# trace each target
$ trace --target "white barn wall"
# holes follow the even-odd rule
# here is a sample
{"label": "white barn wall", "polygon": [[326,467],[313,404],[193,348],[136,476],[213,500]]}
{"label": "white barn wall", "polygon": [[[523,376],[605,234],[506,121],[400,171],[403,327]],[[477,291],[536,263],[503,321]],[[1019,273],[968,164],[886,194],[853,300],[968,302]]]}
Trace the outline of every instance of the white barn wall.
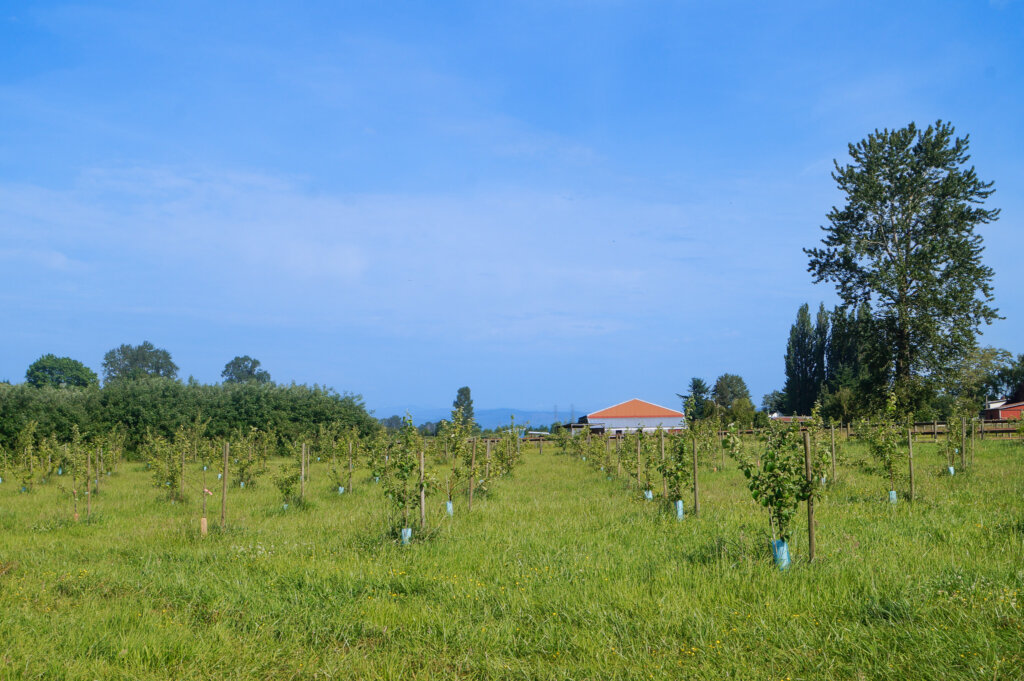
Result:
{"label": "white barn wall", "polygon": [[610,418],[598,420],[588,423],[592,427],[603,427],[606,432],[613,432],[617,430],[632,431],[642,428],[646,432],[655,431],[659,425],[665,430],[685,427],[685,419],[669,417],[652,417],[647,419],[637,418]]}

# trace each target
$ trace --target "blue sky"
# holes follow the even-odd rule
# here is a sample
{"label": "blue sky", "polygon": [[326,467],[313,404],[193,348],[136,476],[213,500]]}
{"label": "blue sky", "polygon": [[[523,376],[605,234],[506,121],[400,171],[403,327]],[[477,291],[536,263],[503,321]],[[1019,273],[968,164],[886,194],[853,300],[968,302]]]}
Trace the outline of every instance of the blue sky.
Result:
{"label": "blue sky", "polygon": [[519,3],[5,2],[0,9],[0,376],[22,381],[26,367],[44,352],[72,356],[99,370],[103,352],[122,343],[149,340],[170,350],[183,375],[213,383],[233,355],[257,356],[276,380],[318,383],[362,394],[377,414],[450,404],[459,386],[470,385],[478,407],[597,409],[635,396],[673,406],[691,377],[740,373],[756,398],[782,384],[785,338],[800,303],[835,302],[831,288],[812,285],[801,248],[817,243],[825,214],[840,198],[829,175],[832,161],[874,129],[946,119],[971,136],[973,160],[982,179],[995,181],[1002,219],[983,230],[1003,320],[986,329],[982,342],[1024,353],[1019,263],[1024,252],[1024,2],[621,3],[548,1]]}

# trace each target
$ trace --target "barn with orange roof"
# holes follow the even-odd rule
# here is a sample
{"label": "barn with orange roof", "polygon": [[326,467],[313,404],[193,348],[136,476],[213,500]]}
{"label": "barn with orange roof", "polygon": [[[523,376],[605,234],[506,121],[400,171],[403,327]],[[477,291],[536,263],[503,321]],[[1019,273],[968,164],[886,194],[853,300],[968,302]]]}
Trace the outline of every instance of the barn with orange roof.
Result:
{"label": "barn with orange roof", "polygon": [[630,400],[580,417],[578,429],[588,428],[593,432],[600,432],[612,434],[618,434],[640,430],[651,432],[660,427],[667,431],[679,430],[685,427],[685,416],[683,412],[658,405],[638,399]]}

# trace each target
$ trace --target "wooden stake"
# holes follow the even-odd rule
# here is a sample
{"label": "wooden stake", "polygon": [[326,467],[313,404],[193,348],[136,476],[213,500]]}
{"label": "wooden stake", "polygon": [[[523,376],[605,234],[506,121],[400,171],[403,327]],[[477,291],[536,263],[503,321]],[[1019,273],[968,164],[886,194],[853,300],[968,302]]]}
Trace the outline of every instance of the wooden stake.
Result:
{"label": "wooden stake", "polygon": [[915,483],[913,459],[913,438],[912,433],[908,432],[908,460],[909,470],[910,492],[910,501],[913,502],[915,498]]}
{"label": "wooden stake", "polygon": [[470,468],[469,495],[468,508],[471,512],[475,486],[475,478],[476,474],[475,469],[475,464],[477,444],[477,438],[473,438]]}
{"label": "wooden stake", "polygon": [[[664,431],[660,431],[660,456],[664,468],[665,454]],[[667,501],[668,499],[668,484],[666,475],[663,471],[662,479],[663,485],[663,499]]]}
{"label": "wooden stake", "polygon": [[638,489],[642,489],[641,476],[641,439],[639,439],[643,436],[638,435],[637,442],[637,456],[636,473]]}
{"label": "wooden stake", "polygon": [[489,438],[486,442],[485,474],[485,480],[490,480],[490,468],[491,450],[492,442]]}
{"label": "wooden stake", "polygon": [[91,515],[91,501],[92,481],[91,450],[87,448],[87,463],[86,486],[87,515],[87,519],[89,519]]}
{"label": "wooden stake", "polygon": [[222,494],[221,521],[220,523],[222,531],[225,527],[226,523],[227,494],[228,482],[229,460],[230,443],[226,440],[223,445],[223,461],[222,484]]}
{"label": "wooden stake", "polygon": [[960,449],[961,461],[961,468],[966,470],[966,417],[962,417],[961,422],[961,445]]}
{"label": "wooden stake", "polygon": [[[809,560],[813,561],[815,557],[815,535],[814,504],[813,493],[807,498],[808,518]],[[805,472],[808,483],[812,484],[812,476],[810,442],[809,433],[804,430],[803,437],[805,456]]]}
{"label": "wooden stake", "polygon": [[201,536],[207,536],[208,527],[207,526],[207,499],[206,474],[204,469],[202,476],[202,483],[203,487],[201,495],[202,497],[202,512],[200,524]]}
{"label": "wooden stake", "polygon": [[972,419],[971,426],[971,449],[970,464],[973,469],[974,463],[975,448],[976,430],[976,422]]}
{"label": "wooden stake", "polygon": [[306,465],[307,447],[306,443],[303,443],[301,448],[300,459],[300,500],[304,500],[305,477],[306,473]]}
{"label": "wooden stake", "polygon": [[425,471],[424,452],[420,449],[419,456],[419,489],[420,521],[421,531],[425,526],[426,522],[425,489]]}
{"label": "wooden stake", "polygon": [[831,464],[832,478],[834,483],[836,477],[836,457],[835,434],[835,430],[834,426],[831,426]]}
{"label": "wooden stake", "polygon": [[694,516],[699,515],[699,491],[698,468],[697,443],[696,437],[693,438],[693,481],[694,503]]}
{"label": "wooden stake", "polygon": [[347,489],[350,493],[352,490],[353,464],[353,443],[350,439],[349,444],[348,472]]}
{"label": "wooden stake", "polygon": [[185,499],[185,447],[182,447],[181,453],[180,466],[179,495],[183,502]]}

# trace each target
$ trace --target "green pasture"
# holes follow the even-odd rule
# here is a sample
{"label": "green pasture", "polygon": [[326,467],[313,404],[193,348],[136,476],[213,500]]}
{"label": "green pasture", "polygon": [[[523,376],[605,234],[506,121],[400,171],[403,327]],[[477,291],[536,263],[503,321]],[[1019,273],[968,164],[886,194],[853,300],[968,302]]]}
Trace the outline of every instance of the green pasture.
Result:
{"label": "green pasture", "polygon": [[268,473],[251,489],[229,489],[227,528],[219,529],[220,487],[208,472],[210,536],[200,537],[200,468],[188,467],[189,501],[171,504],[139,463],[125,463],[101,484],[90,519],[75,523],[61,477],[22,495],[12,478],[0,483],[0,678],[39,679],[901,679],[1024,679],[1024,445],[979,441],[972,470],[944,476],[944,454],[927,441],[915,446],[917,501],[887,502],[888,482],[864,469],[857,446],[845,447],[839,478],[817,501],[817,559],[806,563],[806,512],[801,508],[791,544],[793,567],[782,573],[770,561],[766,513],[752,502],[743,477],[732,464],[701,469],[701,514],[693,518],[691,497],[683,523],[660,500],[645,501],[636,489],[546,445],[542,456],[533,448],[512,477],[496,480],[468,514],[465,495],[456,497],[454,518],[447,518],[440,493],[428,498],[428,529],[407,546],[396,543],[379,487],[358,470],[355,489],[339,496],[329,481],[326,463],[313,464],[305,505],[284,510]]}

